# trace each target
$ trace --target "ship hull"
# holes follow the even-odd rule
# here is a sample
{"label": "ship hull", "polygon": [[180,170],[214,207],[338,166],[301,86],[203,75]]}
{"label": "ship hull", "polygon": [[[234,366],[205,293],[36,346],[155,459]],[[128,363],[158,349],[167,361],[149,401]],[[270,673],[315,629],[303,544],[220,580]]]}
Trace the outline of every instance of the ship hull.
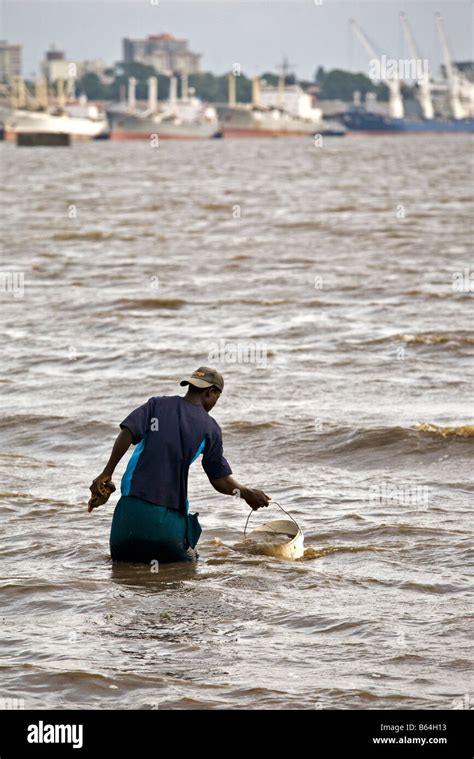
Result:
{"label": "ship hull", "polygon": [[23,129],[13,130],[8,129],[4,131],[4,140],[10,142],[15,142],[18,135],[39,134],[64,135],[68,136],[72,142],[80,142],[94,140],[109,140],[109,134],[104,132],[97,135],[71,133],[66,131],[50,131],[39,128],[37,129],[21,130]]}
{"label": "ship hull", "polygon": [[395,135],[412,134],[424,135],[429,134],[459,134],[474,133],[474,118],[458,120],[450,119],[417,120],[403,119],[392,119],[383,115],[355,110],[346,112],[338,115],[338,120],[346,127],[348,135],[384,135],[391,134]]}
{"label": "ship hull", "polygon": [[88,140],[107,137],[107,120],[95,120],[82,117],[63,115],[55,115],[47,112],[15,110],[8,114],[5,124],[5,140],[15,140],[17,134],[30,134],[35,133],[59,135],[67,135],[73,140]]}
{"label": "ship hull", "polygon": [[222,126],[221,128],[223,137],[228,138],[253,138],[258,137],[265,138],[292,137],[302,137],[314,134],[316,130],[309,131],[289,130],[282,130],[261,128],[241,127],[243,128]]}
{"label": "ship hull", "polygon": [[194,121],[177,123],[170,121],[164,121],[156,120],[152,117],[146,118],[111,110],[107,112],[110,126],[110,135],[112,140],[149,140],[154,136],[164,140],[172,139],[179,140],[211,139],[220,129],[217,120]]}
{"label": "ship hull", "polygon": [[136,131],[125,131],[117,130],[111,132],[110,139],[116,141],[148,140],[157,135],[160,140],[190,140],[209,139],[214,136],[218,130],[217,128],[210,133],[195,132],[185,133],[177,131],[171,131],[167,132],[156,128],[152,130]]}
{"label": "ship hull", "polygon": [[320,132],[324,126],[322,122],[317,122],[293,116],[283,111],[258,109],[245,106],[217,106],[220,129],[224,137],[299,137],[310,136]]}

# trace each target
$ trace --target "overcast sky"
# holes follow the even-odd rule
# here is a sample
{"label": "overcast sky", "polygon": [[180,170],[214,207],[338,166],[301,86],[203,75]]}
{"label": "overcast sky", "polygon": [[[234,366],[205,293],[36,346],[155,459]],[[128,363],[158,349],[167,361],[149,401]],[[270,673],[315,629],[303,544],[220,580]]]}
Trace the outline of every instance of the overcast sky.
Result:
{"label": "overcast sky", "polygon": [[441,57],[433,14],[438,11],[444,16],[453,58],[457,60],[473,59],[473,5],[465,0],[433,1],[351,0],[323,0],[320,6],[313,0],[206,0],[128,0],[124,2],[112,0],[1,0],[0,38],[23,45],[23,75],[30,76],[38,71],[40,62],[51,43],[65,52],[69,60],[101,59],[110,64],[122,58],[121,40],[124,36],[139,37],[166,32],[189,40],[191,50],[202,53],[202,68],[219,74],[228,71],[234,62],[239,62],[244,73],[254,75],[265,70],[275,70],[283,55],[287,56],[298,78],[312,78],[318,65],[328,68],[338,67],[368,72],[368,56],[349,30],[348,19],[354,17],[383,54],[395,58],[407,57],[398,15],[402,9],[407,13],[422,57],[429,59],[431,72],[437,72]]}

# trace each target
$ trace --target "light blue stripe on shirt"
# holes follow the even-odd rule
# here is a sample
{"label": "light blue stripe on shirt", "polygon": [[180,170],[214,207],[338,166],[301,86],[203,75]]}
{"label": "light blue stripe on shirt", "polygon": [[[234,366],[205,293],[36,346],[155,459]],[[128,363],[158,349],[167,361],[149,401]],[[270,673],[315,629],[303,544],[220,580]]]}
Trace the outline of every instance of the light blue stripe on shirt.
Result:
{"label": "light blue stripe on shirt", "polygon": [[124,496],[128,496],[130,494],[131,484],[132,478],[139,459],[142,452],[144,448],[145,442],[145,438],[143,438],[141,442],[137,445],[129,461],[125,472],[122,478],[121,483],[121,494]]}
{"label": "light blue stripe on shirt", "polygon": [[206,438],[204,437],[198,449],[195,454],[190,463],[192,464],[198,457],[203,451],[205,446],[206,440]]}

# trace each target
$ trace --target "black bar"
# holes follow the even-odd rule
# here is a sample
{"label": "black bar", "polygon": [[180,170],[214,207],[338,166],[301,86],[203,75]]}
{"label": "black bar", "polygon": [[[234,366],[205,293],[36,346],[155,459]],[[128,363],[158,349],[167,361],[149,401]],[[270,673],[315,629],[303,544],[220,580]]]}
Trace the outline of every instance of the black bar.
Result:
{"label": "black bar", "polygon": [[[469,710],[409,711],[394,711],[254,710],[150,710],[134,711],[93,710],[33,711],[12,710],[0,712],[0,759],[14,759],[37,756],[65,757],[99,756],[108,757],[138,757],[149,754],[158,757],[174,752],[179,754],[197,750],[208,750],[210,754],[241,750],[246,753],[260,751],[268,758],[273,744],[278,755],[288,751],[296,757],[309,751],[312,759],[327,757],[411,757],[452,757],[456,759],[473,759],[472,714]],[[50,743],[50,739],[69,742]]]}

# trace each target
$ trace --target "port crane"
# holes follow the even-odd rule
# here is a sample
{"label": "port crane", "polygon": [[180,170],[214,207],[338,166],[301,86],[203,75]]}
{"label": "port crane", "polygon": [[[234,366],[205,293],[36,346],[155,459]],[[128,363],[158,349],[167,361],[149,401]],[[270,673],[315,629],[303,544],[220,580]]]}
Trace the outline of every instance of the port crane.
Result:
{"label": "port crane", "polygon": [[[404,118],[404,111],[403,100],[401,94],[400,80],[397,73],[392,77],[383,77],[382,80],[386,85],[389,91],[389,114],[391,118],[400,119]],[[377,53],[372,44],[357,22],[351,18],[350,24],[354,32],[357,36],[368,53],[373,59],[380,60],[380,55]]]}
{"label": "port crane", "polygon": [[[424,119],[429,120],[433,119],[434,115],[434,111],[431,93],[431,85],[428,71],[425,75],[419,76],[417,66],[417,76],[416,80],[418,86],[417,95],[420,105],[422,114]],[[402,12],[400,14],[400,20],[410,54],[414,61],[420,60],[416,43],[411,30],[406,14]]]}
{"label": "port crane", "polygon": [[435,17],[439,35],[443,56],[448,87],[449,101],[452,117],[456,120],[464,119],[467,115],[465,109],[461,101],[461,84],[459,72],[452,64],[446,33],[444,26],[444,22],[441,14],[437,13]]}

